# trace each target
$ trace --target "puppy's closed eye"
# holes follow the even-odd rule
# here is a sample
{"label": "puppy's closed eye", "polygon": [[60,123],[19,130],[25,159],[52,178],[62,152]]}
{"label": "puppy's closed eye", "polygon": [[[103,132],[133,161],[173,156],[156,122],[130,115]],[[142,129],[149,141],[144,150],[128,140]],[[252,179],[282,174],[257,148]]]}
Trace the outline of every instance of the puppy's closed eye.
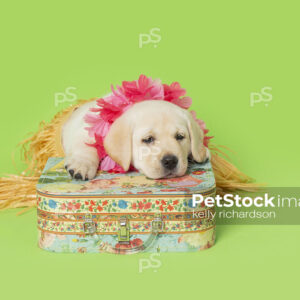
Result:
{"label": "puppy's closed eye", "polygon": [[178,132],[175,136],[175,139],[178,141],[180,141],[184,139],[185,137],[183,134],[179,133]]}

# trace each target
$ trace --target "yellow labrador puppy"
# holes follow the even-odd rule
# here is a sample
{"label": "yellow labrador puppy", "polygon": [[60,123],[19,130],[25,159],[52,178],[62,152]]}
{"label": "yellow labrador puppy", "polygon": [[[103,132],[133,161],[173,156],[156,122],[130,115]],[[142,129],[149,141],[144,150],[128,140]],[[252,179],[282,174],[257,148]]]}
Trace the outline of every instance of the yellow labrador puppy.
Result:
{"label": "yellow labrador puppy", "polygon": [[[170,102],[157,100],[147,100],[134,105],[113,123],[104,141],[104,147],[109,156],[127,171],[131,165],[148,177],[154,179],[181,176],[185,174],[188,166],[188,157],[191,156],[196,162],[205,162],[209,157],[209,151],[203,144],[203,140],[204,134],[189,112]],[[77,179],[91,179],[95,177],[99,164],[99,160],[96,149],[87,145],[94,142],[93,138],[89,137],[86,128],[88,126],[84,121],[84,116],[88,113],[90,108],[97,106],[95,102],[90,102],[83,105],[73,112],[71,116],[64,125],[62,131],[62,142],[66,156],[65,165],[71,175]]]}

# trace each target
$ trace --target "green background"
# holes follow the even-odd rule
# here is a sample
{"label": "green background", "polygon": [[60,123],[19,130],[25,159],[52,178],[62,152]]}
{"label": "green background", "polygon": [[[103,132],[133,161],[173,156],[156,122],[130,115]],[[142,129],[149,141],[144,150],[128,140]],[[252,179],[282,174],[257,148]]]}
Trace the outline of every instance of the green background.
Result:
{"label": "green background", "polygon": [[[205,120],[216,144],[226,145],[236,152],[233,161],[245,172],[260,182],[264,182],[271,186],[299,186],[299,113],[300,105],[299,76],[300,63],[299,54],[299,1],[152,1],[29,1],[2,1],[0,5],[1,51],[0,125],[1,129],[1,174],[21,172],[23,168],[16,150],[16,167],[11,163],[11,155],[19,141],[35,130],[41,120],[49,121],[55,113],[71,103],[55,104],[53,95],[75,86],[78,99],[86,99],[103,95],[109,91],[110,84],[119,84],[123,80],[134,80],[142,73],[167,83],[178,80],[193,100],[193,106],[199,117]],[[199,298],[220,297],[261,299],[282,298],[298,291],[298,277],[296,271],[299,267],[300,226],[219,226],[217,245],[204,253],[160,254],[161,267],[139,271],[139,259],[150,257],[146,255],[133,256],[52,254],[39,250],[36,245],[35,209],[18,218],[15,210],[0,212],[0,293],[11,299],[21,298],[68,299],[116,297],[135,298]],[[250,106],[250,94],[265,87],[271,87],[272,101]],[[139,34],[149,33],[152,28],[159,28],[161,39],[160,43],[150,43],[139,47]]]}

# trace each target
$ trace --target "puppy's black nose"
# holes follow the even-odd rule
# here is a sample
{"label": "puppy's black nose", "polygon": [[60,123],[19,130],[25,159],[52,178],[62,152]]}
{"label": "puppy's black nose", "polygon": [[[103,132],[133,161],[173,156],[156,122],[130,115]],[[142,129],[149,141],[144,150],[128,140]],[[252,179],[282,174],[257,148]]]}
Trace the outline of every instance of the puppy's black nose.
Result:
{"label": "puppy's black nose", "polygon": [[172,170],[176,167],[178,162],[178,158],[176,156],[172,155],[167,155],[162,158],[161,162],[164,168],[169,169],[167,170]]}

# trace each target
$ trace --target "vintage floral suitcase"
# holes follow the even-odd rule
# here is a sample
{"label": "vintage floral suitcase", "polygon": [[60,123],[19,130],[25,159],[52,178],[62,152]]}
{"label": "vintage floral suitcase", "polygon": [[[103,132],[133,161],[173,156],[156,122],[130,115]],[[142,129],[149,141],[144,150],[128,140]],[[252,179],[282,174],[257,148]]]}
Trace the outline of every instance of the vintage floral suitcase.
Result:
{"label": "vintage floral suitcase", "polygon": [[210,162],[202,164],[192,164],[184,177],[158,180],[147,179],[143,174],[135,172],[120,174],[103,172],[99,173],[95,179],[90,181],[81,181],[71,180],[64,167],[63,158],[50,158],[47,163],[37,185],[37,209],[39,238],[38,243],[40,248],[54,252],[76,252],[83,253],[87,252],[100,253],[106,252],[120,254],[129,254],[143,251],[154,252],[175,252],[196,251],[209,248],[215,243],[215,223],[213,217],[213,209],[205,207],[202,203],[193,208],[192,195],[196,193],[212,197],[215,193],[215,181]]}

